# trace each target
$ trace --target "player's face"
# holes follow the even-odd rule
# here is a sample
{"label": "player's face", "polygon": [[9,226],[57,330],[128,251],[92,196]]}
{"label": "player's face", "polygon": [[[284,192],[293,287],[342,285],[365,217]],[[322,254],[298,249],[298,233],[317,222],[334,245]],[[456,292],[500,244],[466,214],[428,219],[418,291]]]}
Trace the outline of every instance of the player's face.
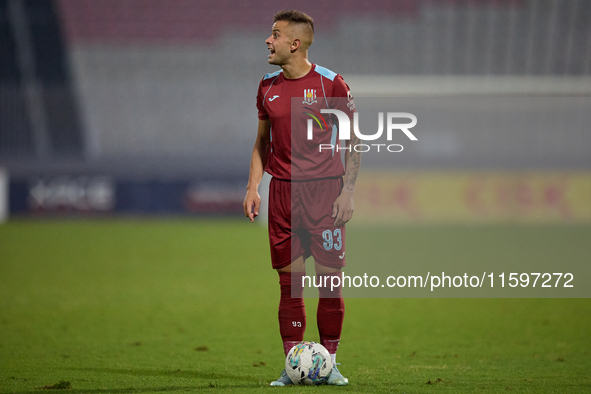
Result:
{"label": "player's face", "polygon": [[291,55],[290,44],[291,46],[291,39],[288,34],[288,21],[278,21],[273,24],[271,36],[265,41],[270,52],[268,56],[268,64],[281,65],[286,64]]}

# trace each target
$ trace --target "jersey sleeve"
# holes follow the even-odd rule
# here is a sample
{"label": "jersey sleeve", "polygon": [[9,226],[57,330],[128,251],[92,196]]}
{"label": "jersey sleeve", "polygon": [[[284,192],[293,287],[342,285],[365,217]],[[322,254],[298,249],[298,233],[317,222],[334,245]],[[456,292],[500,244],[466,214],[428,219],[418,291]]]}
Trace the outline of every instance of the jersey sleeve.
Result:
{"label": "jersey sleeve", "polygon": [[353,114],[356,110],[355,105],[352,94],[349,87],[344,80],[342,76],[339,73],[335,78],[333,82],[332,99],[333,97],[333,105],[332,107],[346,113],[349,118],[353,119]]}
{"label": "jersey sleeve", "polygon": [[256,103],[258,111],[258,118],[261,120],[265,120],[269,119],[269,117],[266,110],[264,106],[264,100],[263,85],[263,81],[262,79],[259,85],[257,96],[257,101]]}

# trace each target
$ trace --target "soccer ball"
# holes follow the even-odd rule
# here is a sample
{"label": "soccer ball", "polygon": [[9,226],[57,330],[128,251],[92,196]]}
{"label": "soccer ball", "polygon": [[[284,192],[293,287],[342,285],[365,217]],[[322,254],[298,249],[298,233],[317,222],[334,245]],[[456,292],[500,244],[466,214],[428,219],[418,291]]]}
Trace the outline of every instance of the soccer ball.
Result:
{"label": "soccer ball", "polygon": [[326,382],[333,368],[332,360],[329,353],[325,347],[318,343],[309,341],[304,341],[293,347],[289,352],[286,358],[285,363],[286,372],[288,376],[294,384],[314,385],[318,385]]}

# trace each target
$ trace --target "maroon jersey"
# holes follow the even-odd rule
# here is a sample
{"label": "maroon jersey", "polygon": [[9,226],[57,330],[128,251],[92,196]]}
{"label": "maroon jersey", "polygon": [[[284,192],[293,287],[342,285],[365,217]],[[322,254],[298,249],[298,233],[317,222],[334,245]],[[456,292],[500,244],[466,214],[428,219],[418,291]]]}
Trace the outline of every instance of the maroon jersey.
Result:
{"label": "maroon jersey", "polygon": [[[285,78],[282,70],[264,76],[260,83],[257,96],[258,117],[262,120],[269,119],[271,124],[271,148],[265,170],[277,179],[299,181],[335,177],[340,177],[345,173],[340,154],[336,148],[340,143],[338,136],[338,122],[335,116],[327,114],[321,115],[321,109],[336,109],[345,113],[352,119],[355,109],[349,87],[340,75],[323,67],[313,64],[309,73],[298,79]],[[308,119],[313,119],[313,138],[308,140]]]}

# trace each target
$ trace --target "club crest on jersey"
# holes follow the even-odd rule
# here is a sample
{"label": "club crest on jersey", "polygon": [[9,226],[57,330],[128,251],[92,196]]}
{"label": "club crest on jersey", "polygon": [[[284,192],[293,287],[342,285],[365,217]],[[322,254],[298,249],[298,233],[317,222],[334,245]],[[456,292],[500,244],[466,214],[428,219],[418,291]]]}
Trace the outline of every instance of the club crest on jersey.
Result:
{"label": "club crest on jersey", "polygon": [[304,89],[304,99],[302,103],[303,104],[311,105],[312,104],[317,103],[317,100],[316,89]]}

